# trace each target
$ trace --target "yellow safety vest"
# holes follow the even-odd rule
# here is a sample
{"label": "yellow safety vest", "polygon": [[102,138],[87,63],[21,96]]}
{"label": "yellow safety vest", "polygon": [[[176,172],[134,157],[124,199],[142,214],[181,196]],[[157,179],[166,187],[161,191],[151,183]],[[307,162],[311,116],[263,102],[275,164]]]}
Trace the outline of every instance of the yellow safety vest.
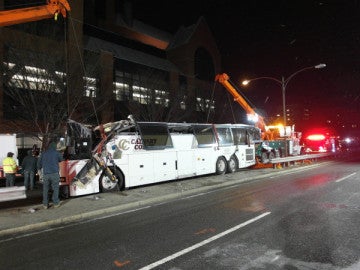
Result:
{"label": "yellow safety vest", "polygon": [[16,173],[17,169],[17,164],[15,160],[11,157],[6,157],[3,161],[3,170],[5,174],[8,173]]}

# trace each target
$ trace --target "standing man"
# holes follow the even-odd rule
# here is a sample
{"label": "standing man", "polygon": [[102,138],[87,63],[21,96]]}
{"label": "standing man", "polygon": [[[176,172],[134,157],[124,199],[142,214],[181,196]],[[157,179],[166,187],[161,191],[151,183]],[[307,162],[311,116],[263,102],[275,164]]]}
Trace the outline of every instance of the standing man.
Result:
{"label": "standing man", "polygon": [[59,162],[63,161],[63,157],[56,149],[56,142],[51,142],[47,150],[41,154],[38,160],[37,166],[39,170],[43,170],[42,174],[43,178],[43,208],[46,209],[49,207],[49,201],[48,194],[50,185],[53,191],[52,196],[52,201],[55,208],[60,207],[59,190],[59,183],[60,179],[59,170]]}
{"label": "standing man", "polygon": [[3,161],[3,170],[5,174],[6,178],[6,187],[13,186],[14,186],[15,182],[15,175],[17,171],[18,167],[16,162],[14,158],[13,157],[14,153],[8,151],[7,156]]}
{"label": "standing man", "polygon": [[34,186],[34,182],[35,176],[37,169],[37,159],[33,154],[32,150],[28,150],[27,153],[27,155],[23,160],[21,164],[21,167],[23,171],[24,179],[24,185],[26,190],[33,190]]}

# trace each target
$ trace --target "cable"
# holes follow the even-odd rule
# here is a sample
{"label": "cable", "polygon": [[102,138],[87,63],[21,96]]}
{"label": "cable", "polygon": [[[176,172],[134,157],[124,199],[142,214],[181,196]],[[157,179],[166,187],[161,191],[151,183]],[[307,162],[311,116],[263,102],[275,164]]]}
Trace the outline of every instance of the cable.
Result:
{"label": "cable", "polygon": [[209,103],[208,113],[207,117],[207,121],[205,122],[209,122],[210,110],[211,112],[212,105],[214,98],[214,94],[216,83],[217,82],[214,82],[213,87],[212,93],[211,96]]}
{"label": "cable", "polygon": [[[81,53],[79,44],[76,33],[74,25],[74,21],[70,15],[69,17],[69,21],[70,19],[72,29],[74,34],[74,37],[80,60],[84,76],[85,76],[86,72],[84,61],[84,60]],[[97,114],[95,104],[92,95],[90,97],[91,102],[94,112],[94,114],[96,118],[97,125],[100,125],[100,122]],[[78,96],[78,101],[77,101],[75,106],[73,106],[73,110],[72,111],[68,116],[69,119],[71,116],[75,111],[75,109],[79,103],[80,99],[80,98],[82,95],[79,98]],[[87,89],[88,84],[86,80],[85,82],[85,86]]]}

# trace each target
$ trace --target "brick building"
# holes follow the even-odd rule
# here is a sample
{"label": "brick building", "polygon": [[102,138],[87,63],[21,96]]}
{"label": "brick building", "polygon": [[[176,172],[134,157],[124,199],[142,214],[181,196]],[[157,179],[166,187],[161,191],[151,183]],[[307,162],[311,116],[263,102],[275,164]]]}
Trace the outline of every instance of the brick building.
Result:
{"label": "brick building", "polygon": [[[130,1],[98,1],[70,0],[71,11],[66,18],[60,18],[56,21],[49,19],[0,28],[0,55],[5,69],[1,76],[0,103],[0,133],[38,132],[40,126],[45,129],[46,123],[51,123],[51,108],[58,118],[69,118],[84,123],[95,124],[124,119],[131,113],[139,120],[146,121],[203,122],[218,122],[223,119],[215,111],[220,111],[223,103],[224,90],[215,90],[214,77],[221,69],[221,58],[214,38],[205,19],[201,17],[191,26],[181,26],[176,33],[168,33],[143,23],[132,16],[134,7]],[[12,9],[8,1],[0,0],[0,9]],[[49,102],[43,97],[55,93],[56,98]],[[40,106],[34,114],[28,111],[33,105]],[[34,118],[38,118],[39,128],[34,122]],[[27,103],[30,99],[35,99],[35,103]],[[30,1],[23,2],[31,5]]]}

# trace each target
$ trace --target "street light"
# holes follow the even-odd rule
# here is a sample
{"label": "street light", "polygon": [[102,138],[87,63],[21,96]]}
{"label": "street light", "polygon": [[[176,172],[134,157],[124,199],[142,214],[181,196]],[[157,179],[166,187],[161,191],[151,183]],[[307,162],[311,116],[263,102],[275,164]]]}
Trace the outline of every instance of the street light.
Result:
{"label": "street light", "polygon": [[[271,77],[260,77],[248,80],[245,80],[241,83],[245,86],[249,84],[252,81],[263,79],[273,80],[274,81],[281,85],[282,93],[283,117],[284,133],[284,137],[286,141],[286,126],[287,122],[286,115],[286,109],[285,98],[286,88],[289,82],[293,77],[301,72],[306,70],[315,68],[316,69],[320,69],[326,67],[326,64],[318,64],[318,65],[306,67],[299,70],[290,75],[289,77],[285,79],[283,75],[281,79],[281,80]],[[285,149],[284,149],[287,156],[288,148],[287,143],[285,143]]]}
{"label": "street light", "polygon": [[297,71],[292,74],[287,78],[286,79],[282,76],[281,80],[271,77],[260,77],[243,81],[242,84],[245,86],[249,84],[251,82],[256,80],[265,79],[272,80],[276,82],[281,85],[282,93],[283,116],[284,134],[286,137],[286,126],[287,122],[286,117],[286,109],[285,98],[286,88],[290,80],[296,75],[303,71],[310,69],[320,69],[326,67],[326,63],[325,65],[324,63],[313,66],[311,66],[303,68]]}

